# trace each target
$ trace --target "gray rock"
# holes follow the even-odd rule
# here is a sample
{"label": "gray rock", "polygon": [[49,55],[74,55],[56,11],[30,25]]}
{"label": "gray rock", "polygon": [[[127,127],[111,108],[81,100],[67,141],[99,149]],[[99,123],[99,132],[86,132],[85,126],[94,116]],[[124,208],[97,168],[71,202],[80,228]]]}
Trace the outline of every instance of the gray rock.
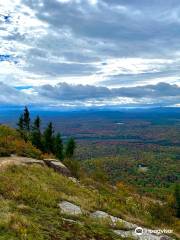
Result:
{"label": "gray rock", "polygon": [[103,219],[110,218],[110,215],[105,212],[101,211],[100,212],[99,210],[95,212],[90,214],[90,215],[92,218],[96,218]]}
{"label": "gray rock", "polygon": [[31,158],[23,157],[15,155],[11,155],[10,157],[1,157],[0,160],[0,167],[6,166],[9,165],[27,165],[38,164],[44,166],[44,164],[43,160],[39,160]]}
{"label": "gray rock", "polygon": [[117,230],[113,230],[113,232],[119,236],[121,236],[123,238],[129,238],[127,237],[133,238],[132,232],[131,231]]}
{"label": "gray rock", "polygon": [[126,221],[120,218],[116,217],[110,215],[111,220],[114,224],[115,226],[118,222],[123,223],[121,224],[125,227],[124,228],[130,229],[134,229],[138,227],[137,225]]}
{"label": "gray rock", "polygon": [[137,228],[139,228],[138,225],[128,222],[120,218],[112,216],[105,212],[101,211],[97,211],[89,215],[93,218],[102,219],[107,219],[111,220],[112,224],[112,226],[116,226],[117,222],[122,223],[123,227],[127,229],[126,231],[124,230],[113,230],[116,234],[124,238],[130,237],[139,240],[173,240],[169,236],[156,233],[154,233],[149,229],[144,228],[140,228],[141,231],[142,229],[142,234],[137,234],[135,230]]}
{"label": "gray rock", "polygon": [[138,226],[137,225],[126,221],[120,218],[116,217],[113,216],[108,214],[108,213],[101,211],[97,211],[95,212],[90,215],[92,218],[105,219],[109,219],[112,223],[112,225],[116,225],[118,223],[122,223],[123,226],[128,229],[134,229]]}
{"label": "gray rock", "polygon": [[62,201],[64,202],[59,203],[59,207],[60,207],[62,213],[70,215],[81,215],[82,213],[82,211],[80,207],[76,205],[66,201]]}
{"label": "gray rock", "polygon": [[29,158],[21,157],[20,162],[28,165],[34,164],[38,164],[44,166],[44,162],[42,160],[38,160]]}
{"label": "gray rock", "polygon": [[59,173],[61,173],[63,175],[67,176],[71,176],[71,174],[68,168],[61,162],[55,159],[44,159],[44,162],[47,166],[52,168]]}
{"label": "gray rock", "polygon": [[122,237],[123,238],[131,237],[131,238],[139,240],[171,240],[173,239],[168,236],[164,235],[162,235],[154,234],[148,231],[150,230],[148,229],[143,228],[143,230],[142,234],[138,235],[135,231],[135,230],[126,231],[122,230],[113,230],[114,233]]}

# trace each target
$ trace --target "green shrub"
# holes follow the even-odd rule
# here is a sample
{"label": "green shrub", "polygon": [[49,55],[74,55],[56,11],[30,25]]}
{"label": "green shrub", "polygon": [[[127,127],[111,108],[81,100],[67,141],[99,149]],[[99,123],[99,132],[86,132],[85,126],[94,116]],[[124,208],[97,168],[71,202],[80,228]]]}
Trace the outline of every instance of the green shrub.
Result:
{"label": "green shrub", "polygon": [[4,125],[0,125],[0,157],[6,156],[10,156],[12,154],[16,154],[20,156],[29,157],[34,158],[41,159],[41,151],[35,148],[30,142],[26,142],[22,139],[20,135],[16,130]]}
{"label": "green shrub", "polygon": [[15,130],[8,127],[4,125],[0,125],[0,157],[6,156],[10,156],[13,151],[14,151],[13,147],[13,143],[15,140],[15,139],[19,137],[16,131]]}
{"label": "green shrub", "polygon": [[66,159],[64,162],[64,163],[70,171],[74,177],[79,178],[81,174],[80,173],[81,171],[80,164],[77,160],[71,159]]}
{"label": "green shrub", "polygon": [[14,151],[17,155],[27,157],[33,158],[40,159],[42,158],[42,154],[40,150],[36,149],[30,142],[26,142],[23,140],[15,140],[13,144],[14,144]]}
{"label": "green shrub", "polygon": [[151,204],[148,209],[149,212],[151,216],[150,219],[151,223],[157,223],[162,224],[164,223],[169,224],[173,223],[174,219],[173,216],[173,212],[171,208],[166,205],[168,204],[162,205],[158,203],[151,203]]}

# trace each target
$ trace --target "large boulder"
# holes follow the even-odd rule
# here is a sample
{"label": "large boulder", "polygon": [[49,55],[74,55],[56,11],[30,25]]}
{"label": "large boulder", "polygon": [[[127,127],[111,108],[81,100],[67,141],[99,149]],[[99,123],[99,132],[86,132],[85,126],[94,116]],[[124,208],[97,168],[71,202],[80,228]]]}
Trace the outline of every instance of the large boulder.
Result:
{"label": "large boulder", "polygon": [[61,162],[55,159],[44,159],[44,162],[47,166],[52,168],[59,173],[61,173],[63,175],[70,177],[71,175],[71,174],[68,168]]}
{"label": "large boulder", "polygon": [[8,157],[1,157],[0,160],[0,167],[4,167],[8,165],[29,165],[38,164],[43,166],[45,165],[43,161],[41,160],[39,160],[31,158],[23,157],[15,155],[12,155]]}
{"label": "large boulder", "polygon": [[70,215],[82,215],[82,211],[80,207],[67,201],[63,201],[57,206],[59,206],[61,210],[61,214],[62,213]]}

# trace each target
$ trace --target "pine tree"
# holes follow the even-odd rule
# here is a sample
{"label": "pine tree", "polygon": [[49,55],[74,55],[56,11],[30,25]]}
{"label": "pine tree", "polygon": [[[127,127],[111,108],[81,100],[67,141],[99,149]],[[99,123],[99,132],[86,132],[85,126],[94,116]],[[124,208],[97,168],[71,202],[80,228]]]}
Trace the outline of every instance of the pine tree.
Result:
{"label": "pine tree", "polygon": [[72,138],[70,138],[67,143],[65,152],[65,156],[68,158],[72,158],[73,157],[76,146],[75,140]]}
{"label": "pine tree", "polygon": [[175,205],[176,215],[179,219],[180,217],[180,184],[176,184],[175,187],[174,195],[175,199]]}
{"label": "pine tree", "polygon": [[40,127],[41,121],[39,116],[38,115],[34,121],[32,128],[31,139],[33,145],[37,148],[41,150],[42,150],[42,140]]}
{"label": "pine tree", "polygon": [[18,129],[17,129],[23,139],[26,140],[26,134],[24,128],[24,123],[23,116],[22,114],[19,118],[18,123],[17,122]]}
{"label": "pine tree", "polygon": [[34,121],[34,127],[39,130],[40,130],[40,128],[41,120],[39,116],[38,115]]}
{"label": "pine tree", "polygon": [[63,144],[60,133],[58,133],[54,138],[54,148],[53,150],[55,155],[59,160],[63,160]]}
{"label": "pine tree", "polygon": [[45,130],[43,135],[44,139],[44,151],[48,153],[53,153],[53,141],[54,139],[53,134],[54,132],[52,122],[50,122]]}
{"label": "pine tree", "polygon": [[22,114],[19,118],[18,123],[17,122],[18,129],[19,131],[23,131],[24,129],[24,123],[23,116]]}
{"label": "pine tree", "polygon": [[29,111],[27,107],[25,107],[23,117],[24,128],[28,133],[30,130],[30,115]]}

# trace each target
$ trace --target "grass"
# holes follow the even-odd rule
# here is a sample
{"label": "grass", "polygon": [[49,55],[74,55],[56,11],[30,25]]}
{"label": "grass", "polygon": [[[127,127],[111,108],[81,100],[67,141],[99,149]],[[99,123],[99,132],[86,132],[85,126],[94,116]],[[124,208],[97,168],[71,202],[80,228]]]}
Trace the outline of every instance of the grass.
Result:
{"label": "grass", "polygon": [[[150,226],[150,214],[148,210],[150,203],[141,201],[134,193],[124,188],[115,188],[109,185],[95,182],[91,179],[82,179],[80,184],[76,184],[66,177],[56,173],[51,169],[36,165],[31,166],[10,166],[6,169],[0,172],[0,240],[14,240],[18,239],[27,240],[35,240],[69,240],[74,239],[78,240],[93,239],[101,240],[122,239],[113,233],[110,229],[109,223],[91,219],[86,213],[98,210],[103,210],[115,216],[123,217]],[[61,214],[58,204],[61,200],[66,200],[78,205],[85,211],[84,215],[79,217],[74,217]],[[65,221],[63,218],[74,219],[77,223]],[[174,224],[168,226],[168,228],[173,228]],[[117,228],[123,228],[120,223]],[[176,229],[178,227],[176,222]]]}
{"label": "grass", "polygon": [[67,200],[75,203],[79,205],[84,209],[89,211],[96,208],[98,199],[98,194],[83,187],[79,187],[67,178],[62,176],[47,168],[43,168],[39,166],[24,167],[16,166],[12,166],[0,174],[0,194],[1,198],[0,205],[0,239],[34,239],[38,240],[43,239],[90,239],[94,237],[96,239],[119,239],[105,226],[101,224],[88,222],[87,217],[82,218],[84,222],[84,225],[74,224],[65,222],[62,220],[63,214],[62,216],[57,205],[62,200]]}

